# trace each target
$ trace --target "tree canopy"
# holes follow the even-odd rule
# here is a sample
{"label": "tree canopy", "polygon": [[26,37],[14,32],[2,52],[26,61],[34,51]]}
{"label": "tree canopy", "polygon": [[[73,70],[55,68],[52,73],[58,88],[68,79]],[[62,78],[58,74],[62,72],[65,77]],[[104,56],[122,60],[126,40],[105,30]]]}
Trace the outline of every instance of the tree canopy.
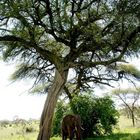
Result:
{"label": "tree canopy", "polygon": [[70,81],[73,83],[77,83],[77,88],[82,87],[87,87],[89,82],[105,84],[109,84],[108,80],[118,80],[118,75],[113,75],[110,71],[117,65],[116,62],[124,62],[127,56],[138,55],[139,49],[139,35],[140,27],[139,23],[140,7],[138,0],[131,1],[127,0],[119,1],[104,1],[100,0],[76,1],[74,0],[70,1],[66,0],[62,1],[56,0],[52,1],[38,0],[13,1],[2,0],[0,3],[0,18],[1,22],[0,31],[1,51],[3,52],[4,60],[13,60],[14,58],[19,65],[17,70],[13,77],[15,79],[19,78],[32,77],[32,78],[36,77],[36,84],[40,81],[52,81],[53,72],[54,68],[61,70],[62,66],[64,69],[71,68],[76,72],[74,81]]}
{"label": "tree canopy", "polygon": [[[17,70],[12,77],[15,79],[28,77],[35,78],[35,85],[40,83],[40,82],[48,84],[52,83],[49,92],[45,106],[43,116],[41,120],[43,120],[49,116],[44,113],[49,114],[49,111],[54,112],[49,107],[54,108],[58,97],[64,89],[71,99],[71,92],[75,92],[78,90],[85,90],[96,84],[103,84],[110,85],[110,81],[118,81],[122,76],[125,71],[119,70],[116,68],[120,63],[124,63],[128,57],[138,56],[140,48],[140,1],[138,0],[63,0],[0,0],[0,51],[5,61],[15,61],[18,65]],[[72,79],[67,80],[67,76],[70,69],[72,69],[75,73]],[[44,128],[49,129],[46,125],[44,126],[44,121],[40,121],[43,127],[39,127],[44,131],[41,133],[47,133]],[[68,83],[73,84],[74,90],[70,88]],[[40,136],[40,139],[45,139],[45,135],[44,136]],[[53,115],[50,115],[50,121]]]}

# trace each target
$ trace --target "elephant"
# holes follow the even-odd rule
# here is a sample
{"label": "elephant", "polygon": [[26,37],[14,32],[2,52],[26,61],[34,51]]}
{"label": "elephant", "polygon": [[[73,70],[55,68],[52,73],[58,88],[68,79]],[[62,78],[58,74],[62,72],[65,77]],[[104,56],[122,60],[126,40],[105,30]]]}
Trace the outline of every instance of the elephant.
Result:
{"label": "elephant", "polygon": [[79,115],[67,115],[63,118],[62,123],[62,140],[66,140],[68,138],[71,140],[75,137],[73,136],[76,136],[76,140],[81,140],[81,129],[83,129],[81,126],[81,120]]}

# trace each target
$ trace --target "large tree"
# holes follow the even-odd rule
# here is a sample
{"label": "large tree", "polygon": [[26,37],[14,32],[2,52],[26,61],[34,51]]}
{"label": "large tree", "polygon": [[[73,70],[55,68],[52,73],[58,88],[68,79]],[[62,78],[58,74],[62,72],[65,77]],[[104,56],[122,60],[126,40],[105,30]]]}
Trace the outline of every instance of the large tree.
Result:
{"label": "large tree", "polygon": [[[103,84],[110,85],[110,81],[117,81],[123,77],[124,71],[116,69],[118,62],[124,63],[126,58],[129,56],[135,56],[139,53],[140,43],[139,35],[140,31],[140,0],[62,0],[0,0],[0,50],[5,61],[13,61],[18,64],[17,70],[14,74],[14,79],[28,77],[35,78],[34,86],[35,85],[43,83],[43,85],[49,86],[49,90],[47,90],[47,97],[42,114],[40,124],[40,129],[38,137],[38,140],[46,140],[50,139],[52,119],[57,100],[61,93],[65,91],[68,95],[72,99],[71,90],[76,94],[78,90],[85,90],[96,84]],[[67,78],[70,69],[74,70],[71,79]],[[69,83],[73,84],[72,89]]]}

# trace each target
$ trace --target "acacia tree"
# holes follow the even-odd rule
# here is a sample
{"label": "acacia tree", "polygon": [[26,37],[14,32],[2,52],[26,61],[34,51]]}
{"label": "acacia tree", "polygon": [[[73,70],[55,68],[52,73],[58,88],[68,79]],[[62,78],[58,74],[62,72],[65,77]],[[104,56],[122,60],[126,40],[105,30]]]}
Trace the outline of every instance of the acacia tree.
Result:
{"label": "acacia tree", "polygon": [[[73,84],[74,91],[75,95],[77,90],[85,90],[95,84],[103,84],[110,85],[110,81],[117,81],[123,77],[123,71],[119,71],[115,69],[119,62],[125,62],[126,57],[137,55],[139,51],[140,16],[140,1],[138,0],[92,0],[0,0],[0,50],[5,61],[13,61],[18,64],[17,71],[13,74],[13,79],[30,77],[35,79],[34,85],[43,83],[45,85],[50,87],[47,93],[47,97],[42,114],[40,122],[40,129],[38,137],[38,140],[45,140],[50,138],[51,131],[50,128],[52,123],[52,119],[57,100],[60,94],[64,91],[68,94],[69,98],[71,98],[71,89],[68,84],[69,83]],[[72,80],[67,80],[68,74],[70,69],[73,69],[74,73]]]}
{"label": "acacia tree", "polygon": [[135,120],[136,116],[135,118],[136,112],[137,104],[140,98],[140,88],[130,88],[126,89],[116,89],[112,91],[112,93],[115,97],[119,97],[117,98],[122,102],[126,109],[128,109],[132,122],[133,126],[135,126]]}

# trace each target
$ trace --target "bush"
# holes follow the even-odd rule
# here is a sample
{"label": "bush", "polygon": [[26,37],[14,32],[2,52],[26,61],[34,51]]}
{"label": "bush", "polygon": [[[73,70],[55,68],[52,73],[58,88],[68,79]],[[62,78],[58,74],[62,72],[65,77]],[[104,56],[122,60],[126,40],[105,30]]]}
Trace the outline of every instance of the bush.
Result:
{"label": "bush", "polygon": [[33,127],[26,127],[25,130],[26,133],[31,133],[35,131]]}
{"label": "bush", "polygon": [[97,98],[89,96],[77,96],[79,97],[74,97],[71,103],[71,107],[73,111],[75,114],[79,114],[81,117],[82,122],[84,130],[83,135],[84,139],[86,137],[92,137],[96,135],[96,136],[98,135],[111,134],[113,126],[117,124],[118,113],[117,110],[116,110],[113,102],[109,97]]}
{"label": "bush", "polygon": [[67,105],[62,102],[64,101],[59,101],[57,104],[56,111],[55,109],[55,114],[53,120],[52,132],[52,136],[57,136],[61,134],[61,121],[63,117],[65,112],[68,110]]}
{"label": "bush", "polygon": [[[63,101],[58,102],[55,113],[53,122],[52,135],[53,136],[57,136],[61,134],[61,122],[64,115],[68,114],[68,112],[74,112],[72,113],[77,114],[81,115],[82,127],[85,129],[82,134],[84,138],[108,134],[111,134],[112,132],[113,126],[117,124],[118,115],[118,111],[115,108],[113,101],[108,97],[99,98],[90,96],[89,95],[85,95],[83,96],[79,96],[73,97],[72,101],[69,103],[71,104],[67,103],[61,102]],[[70,107],[71,107],[71,111],[70,111]]]}

